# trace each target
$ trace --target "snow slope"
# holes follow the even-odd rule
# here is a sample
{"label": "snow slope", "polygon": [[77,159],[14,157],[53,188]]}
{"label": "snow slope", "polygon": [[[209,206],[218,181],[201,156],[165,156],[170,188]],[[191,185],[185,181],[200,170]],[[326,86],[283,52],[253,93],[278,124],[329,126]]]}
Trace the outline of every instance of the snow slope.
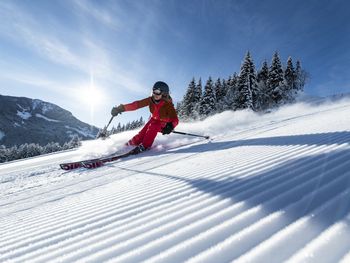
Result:
{"label": "snow slope", "polygon": [[178,130],[212,135],[213,140],[209,141],[172,134],[157,138],[156,145],[151,151],[93,170],[61,171],[58,167],[59,162],[104,154],[119,150],[122,144],[133,132],[118,135],[108,140],[87,142],[77,151],[56,154],[0,165],[0,262],[138,262],[142,261],[159,262],[350,262],[350,121],[350,101],[343,101],[315,105],[297,104],[263,116],[248,112],[226,112],[212,117],[203,122],[181,125]]}

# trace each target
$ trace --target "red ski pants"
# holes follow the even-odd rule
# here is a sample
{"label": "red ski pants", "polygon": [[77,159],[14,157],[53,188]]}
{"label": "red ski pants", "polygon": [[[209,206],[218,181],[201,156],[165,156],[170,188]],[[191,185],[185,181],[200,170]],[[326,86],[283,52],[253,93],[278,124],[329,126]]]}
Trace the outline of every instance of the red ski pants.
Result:
{"label": "red ski pants", "polygon": [[140,132],[136,135],[128,142],[130,145],[134,145],[136,146],[140,144],[144,144],[143,145],[146,149],[152,146],[153,143],[157,135],[157,133],[161,131],[164,126],[164,123],[158,120],[155,120],[151,118],[145,125]]}

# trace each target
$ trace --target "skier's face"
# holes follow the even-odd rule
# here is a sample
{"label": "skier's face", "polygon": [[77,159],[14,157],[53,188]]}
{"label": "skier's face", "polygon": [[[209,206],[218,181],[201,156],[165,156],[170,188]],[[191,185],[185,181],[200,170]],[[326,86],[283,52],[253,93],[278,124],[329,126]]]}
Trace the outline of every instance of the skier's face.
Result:
{"label": "skier's face", "polygon": [[153,96],[155,100],[160,100],[162,96],[162,92],[159,90],[153,90]]}
{"label": "skier's face", "polygon": [[160,95],[163,93],[159,90],[153,90],[153,95],[157,96],[155,95]]}

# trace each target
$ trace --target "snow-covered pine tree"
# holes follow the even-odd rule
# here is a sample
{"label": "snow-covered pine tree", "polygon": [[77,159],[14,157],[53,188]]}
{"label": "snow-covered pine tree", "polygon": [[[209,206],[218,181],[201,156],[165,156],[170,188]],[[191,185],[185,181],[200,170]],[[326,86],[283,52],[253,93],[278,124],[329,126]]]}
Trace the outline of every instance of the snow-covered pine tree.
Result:
{"label": "snow-covered pine tree", "polygon": [[121,124],[120,122],[119,122],[116,129],[115,128],[115,133],[117,133],[121,132],[122,129]]}
{"label": "snow-covered pine tree", "polygon": [[226,99],[229,88],[228,81],[227,82],[224,78],[222,81],[222,90],[223,96],[220,102],[217,106],[218,112],[221,112],[226,110]]}
{"label": "snow-covered pine tree", "polygon": [[131,124],[129,121],[127,124],[126,122],[125,129],[126,130],[131,130]]}
{"label": "snow-covered pine tree", "polygon": [[286,87],[284,96],[283,96],[286,103],[292,102],[295,100],[295,96],[296,94],[294,91],[295,84],[296,78],[296,72],[295,72],[293,64],[292,59],[291,57],[288,57],[287,64],[286,68],[284,72],[284,76]]}
{"label": "snow-covered pine tree", "polygon": [[200,114],[203,118],[204,117],[214,114],[216,111],[216,107],[215,109],[216,104],[216,100],[215,95],[212,78],[210,76],[204,88],[204,93],[202,99],[200,103]]}
{"label": "snow-covered pine tree", "polygon": [[135,119],[134,122],[133,120],[130,124],[130,130],[136,129],[137,127]]}
{"label": "snow-covered pine tree", "polygon": [[56,152],[61,150],[61,146],[57,143],[53,142],[48,143],[45,147],[44,145],[44,151],[42,152],[46,153],[49,153]]}
{"label": "snow-covered pine tree", "polygon": [[80,146],[81,146],[81,140],[78,135],[75,134],[69,142],[69,145],[70,149],[76,148]]}
{"label": "snow-covered pine tree", "polygon": [[182,101],[180,101],[176,103],[176,107],[175,107],[178,117],[181,118],[182,116],[182,112],[181,114],[182,108]]}
{"label": "snow-covered pine tree", "polygon": [[5,146],[4,145],[0,145],[0,163],[6,162],[7,160],[7,150]]}
{"label": "snow-covered pine tree", "polygon": [[296,93],[302,92],[307,79],[307,73],[303,70],[301,66],[301,62],[298,60],[296,63],[296,67],[295,72],[296,76],[295,77],[295,85],[294,90],[296,90],[295,94]]}
{"label": "snow-covered pine tree", "polygon": [[42,153],[42,149],[38,144],[30,143],[29,145],[28,143],[27,154],[28,156],[26,157],[31,157],[41,155]]}
{"label": "snow-covered pine tree", "polygon": [[269,70],[267,61],[264,61],[260,70],[258,71],[257,78],[258,83],[262,82],[266,87],[267,85],[269,74]]}
{"label": "snow-covered pine tree", "polygon": [[19,155],[19,159],[27,158],[31,156],[30,155],[28,149],[28,143],[27,143],[20,145],[18,148]]}
{"label": "snow-covered pine tree", "polygon": [[13,160],[18,159],[18,150],[16,145],[10,148],[7,148],[3,145],[1,145],[0,148],[0,162],[5,162]]}
{"label": "snow-covered pine tree", "polygon": [[255,110],[255,106],[258,93],[256,76],[255,67],[254,63],[252,59],[249,51],[248,51],[243,62],[241,66],[238,82],[238,91],[239,93],[238,98],[237,105],[239,109],[251,109]]}
{"label": "snow-covered pine tree", "polygon": [[200,78],[196,86],[195,91],[193,102],[194,107],[191,115],[190,115],[193,119],[197,119],[200,118],[200,107],[203,94],[203,91],[201,78]]}
{"label": "snow-covered pine tree", "polygon": [[278,52],[276,51],[273,56],[269,72],[268,85],[268,95],[271,96],[271,103],[270,107],[272,107],[279,104],[279,103],[282,99],[282,95],[283,91],[279,89],[282,88],[282,83],[284,79],[282,66],[280,58]]}
{"label": "snow-covered pine tree", "polygon": [[231,76],[230,76],[227,82],[227,90],[226,95],[224,101],[224,110],[236,110],[237,106],[236,103],[238,100],[238,86],[237,88],[238,81],[238,77],[236,72]]}
{"label": "snow-covered pine tree", "polygon": [[223,83],[222,83],[220,78],[219,77],[215,83],[214,88],[216,101],[216,105],[215,107],[217,111],[218,112],[222,112],[224,107],[223,102],[224,99],[226,94],[226,90],[223,86]]}
{"label": "snow-covered pine tree", "polygon": [[138,126],[139,127],[143,126],[145,123],[145,122],[142,116],[141,116],[139,121]]}
{"label": "snow-covered pine tree", "polygon": [[195,99],[196,93],[195,95],[196,89],[195,78],[193,78],[189,84],[186,92],[181,103],[181,105],[179,109],[179,116],[180,118],[185,120],[191,118],[195,105]]}
{"label": "snow-covered pine tree", "polygon": [[224,94],[223,99],[226,97],[228,90],[229,85],[228,87],[228,81],[225,79],[222,80],[222,84],[223,94]]}
{"label": "snow-covered pine tree", "polygon": [[268,86],[269,69],[268,64],[266,61],[264,61],[261,68],[258,72],[257,77],[257,82],[259,92],[259,96],[258,101],[259,101],[259,105],[257,108],[257,110],[263,110],[267,109],[269,105]]}
{"label": "snow-covered pine tree", "polygon": [[288,86],[292,88],[294,86],[295,78],[295,72],[292,60],[293,59],[289,56],[287,61],[287,65],[285,70],[284,73],[284,77],[288,85]]}

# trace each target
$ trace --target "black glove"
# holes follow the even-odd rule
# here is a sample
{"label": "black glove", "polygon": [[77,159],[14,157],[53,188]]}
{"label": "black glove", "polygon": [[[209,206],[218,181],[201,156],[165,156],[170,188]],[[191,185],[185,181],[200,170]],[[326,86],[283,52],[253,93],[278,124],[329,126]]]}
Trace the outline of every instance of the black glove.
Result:
{"label": "black glove", "polygon": [[172,123],[170,122],[169,121],[163,129],[162,128],[162,133],[163,135],[168,134],[170,134],[173,130],[174,128]]}
{"label": "black glove", "polygon": [[119,106],[115,107],[112,108],[111,113],[112,116],[116,116],[121,113],[125,111],[124,107],[121,103]]}

